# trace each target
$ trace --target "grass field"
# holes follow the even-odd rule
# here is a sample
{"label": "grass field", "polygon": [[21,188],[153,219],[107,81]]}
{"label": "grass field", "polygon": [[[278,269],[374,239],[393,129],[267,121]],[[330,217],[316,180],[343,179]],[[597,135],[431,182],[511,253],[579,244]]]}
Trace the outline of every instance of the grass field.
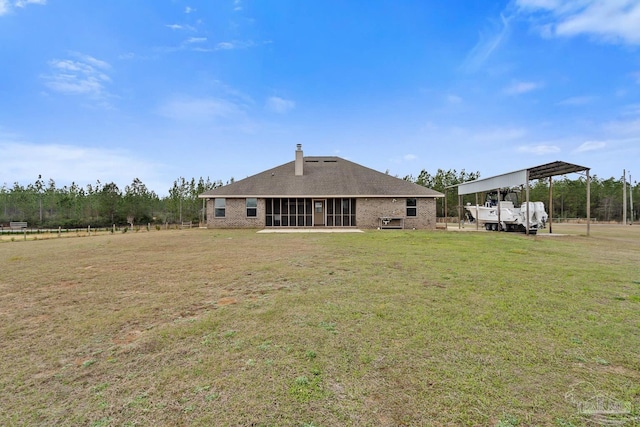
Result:
{"label": "grass field", "polygon": [[591,226],[592,237],[584,237],[585,227],[554,225],[554,232],[569,235],[528,237],[516,233],[377,231],[354,234],[258,234],[250,230],[218,231],[208,230],[158,231],[30,241],[0,241],[0,425],[147,426],[167,425],[274,426],[458,426],[509,426],[640,425],[640,226]]}

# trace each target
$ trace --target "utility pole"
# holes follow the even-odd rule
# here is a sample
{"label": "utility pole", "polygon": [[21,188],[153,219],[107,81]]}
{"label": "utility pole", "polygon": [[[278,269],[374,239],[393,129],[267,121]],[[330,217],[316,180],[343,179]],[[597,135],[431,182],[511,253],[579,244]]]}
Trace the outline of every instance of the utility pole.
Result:
{"label": "utility pole", "polygon": [[627,208],[626,187],[626,170],[623,169],[623,218],[622,222],[624,226],[625,225],[627,224]]}
{"label": "utility pole", "polygon": [[38,175],[38,179],[36,182],[36,187],[38,191],[39,199],[39,216],[40,226],[42,227],[43,214],[42,209],[42,202],[43,184],[41,180],[42,175]]}
{"label": "utility pole", "polygon": [[630,196],[629,194],[630,202],[631,214],[630,225],[633,225],[634,215],[633,195],[633,182],[631,176],[631,172],[629,173],[630,189]]}

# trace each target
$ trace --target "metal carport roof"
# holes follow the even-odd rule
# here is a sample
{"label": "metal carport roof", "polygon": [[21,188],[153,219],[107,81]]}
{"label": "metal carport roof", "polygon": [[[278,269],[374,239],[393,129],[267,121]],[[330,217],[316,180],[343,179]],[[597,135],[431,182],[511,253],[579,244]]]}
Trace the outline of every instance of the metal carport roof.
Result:
{"label": "metal carport roof", "polygon": [[[590,235],[590,179],[589,174],[590,168],[561,161],[556,161],[550,163],[482,179],[467,182],[447,187],[445,189],[454,188],[458,188],[459,202],[461,205],[461,195],[474,194],[505,188],[523,186],[526,188],[526,201],[529,202],[529,181],[535,179],[550,178],[549,205],[553,204],[552,189],[552,177],[569,173],[586,172],[587,184],[587,235]],[[550,234],[552,229],[552,209],[550,209],[549,216],[549,228]],[[460,205],[459,210],[461,216]]]}
{"label": "metal carport roof", "polygon": [[457,187],[459,195],[471,194],[494,190],[500,188],[514,187],[527,185],[529,180],[546,178],[554,176],[577,172],[589,171],[589,168],[561,161],[556,161],[550,163],[482,179],[467,182],[448,187],[446,188],[452,188]]}

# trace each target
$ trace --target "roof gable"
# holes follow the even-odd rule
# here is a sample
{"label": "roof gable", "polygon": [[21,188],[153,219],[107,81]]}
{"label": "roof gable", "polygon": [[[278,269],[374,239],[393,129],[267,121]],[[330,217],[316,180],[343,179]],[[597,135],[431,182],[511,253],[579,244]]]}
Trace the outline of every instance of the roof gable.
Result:
{"label": "roof gable", "polygon": [[199,196],[203,198],[218,197],[376,197],[443,197],[442,193],[374,170],[349,161],[339,157],[304,157],[303,175],[295,176],[295,160],[227,185],[205,192]]}

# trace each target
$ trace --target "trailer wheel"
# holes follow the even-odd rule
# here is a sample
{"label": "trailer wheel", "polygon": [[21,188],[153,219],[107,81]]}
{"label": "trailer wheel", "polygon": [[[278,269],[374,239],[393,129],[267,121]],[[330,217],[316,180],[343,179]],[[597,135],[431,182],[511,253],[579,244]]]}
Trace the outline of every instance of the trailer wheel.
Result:
{"label": "trailer wheel", "polygon": [[491,224],[487,223],[485,224],[485,228],[487,231],[491,231]]}

